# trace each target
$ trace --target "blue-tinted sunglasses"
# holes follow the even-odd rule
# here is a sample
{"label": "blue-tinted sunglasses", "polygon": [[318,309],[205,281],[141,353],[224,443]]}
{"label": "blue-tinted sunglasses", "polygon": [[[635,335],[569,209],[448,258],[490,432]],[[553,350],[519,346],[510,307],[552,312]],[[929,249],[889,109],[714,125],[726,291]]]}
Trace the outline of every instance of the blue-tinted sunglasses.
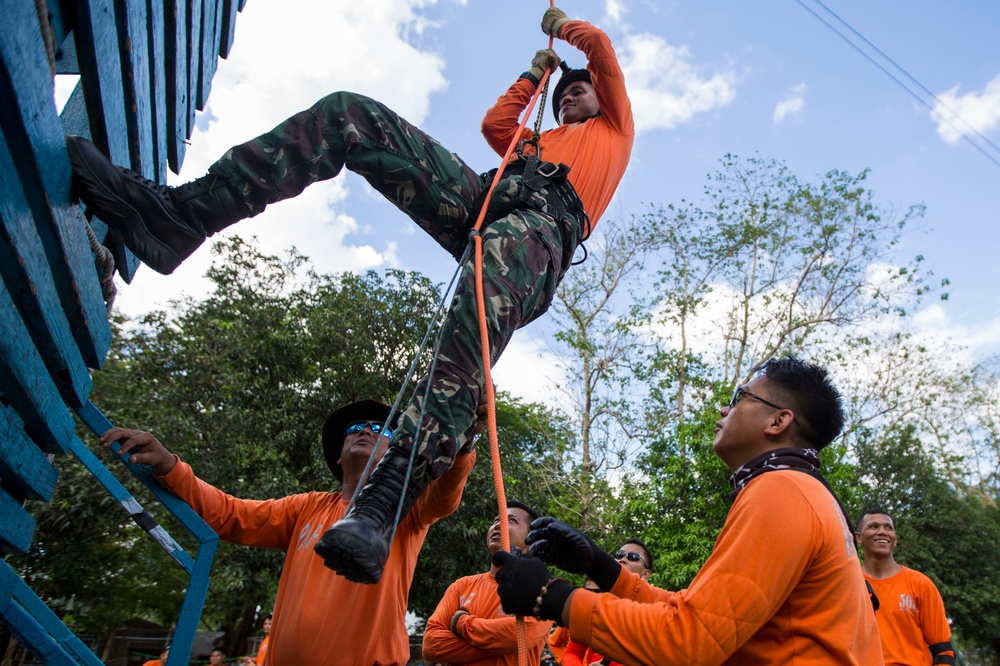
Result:
{"label": "blue-tinted sunglasses", "polygon": [[382,434],[387,437],[391,437],[393,430],[389,427],[384,427],[382,422],[369,421],[365,420],[351,422],[345,429],[345,436],[361,432],[364,428],[369,427],[373,433],[377,435]]}

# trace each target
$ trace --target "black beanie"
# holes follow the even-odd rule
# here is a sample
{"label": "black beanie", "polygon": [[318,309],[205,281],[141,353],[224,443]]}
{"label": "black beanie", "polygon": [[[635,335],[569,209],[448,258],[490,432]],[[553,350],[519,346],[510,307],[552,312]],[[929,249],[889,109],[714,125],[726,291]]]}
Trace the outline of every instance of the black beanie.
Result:
{"label": "black beanie", "polygon": [[552,109],[557,123],[560,122],[559,116],[560,100],[565,89],[572,83],[578,81],[585,81],[592,84],[590,72],[586,69],[573,69],[569,68],[565,61],[561,61],[560,66],[563,73],[555,87],[552,99]]}

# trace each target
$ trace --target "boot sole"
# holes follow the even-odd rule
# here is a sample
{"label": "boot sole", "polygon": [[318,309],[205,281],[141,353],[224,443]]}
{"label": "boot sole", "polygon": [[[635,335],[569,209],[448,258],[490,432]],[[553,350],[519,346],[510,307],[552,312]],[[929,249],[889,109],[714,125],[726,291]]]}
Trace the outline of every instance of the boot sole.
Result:
{"label": "boot sole", "polygon": [[[156,240],[150,229],[146,226],[144,216],[117,193],[108,181],[117,182],[123,178],[114,165],[95,147],[91,148],[82,142],[87,140],[79,137],[66,136],[66,145],[74,176],[74,192],[97,216],[119,235],[124,243],[141,262],[161,274],[170,275],[183,260],[173,250]],[[82,156],[84,152],[95,153],[90,159],[99,158],[108,165],[100,174],[92,168],[90,162]],[[158,213],[165,218],[171,218],[170,213],[157,203]]]}
{"label": "boot sole", "polygon": [[336,524],[328,530],[314,547],[315,552],[324,559],[324,565],[355,583],[368,584],[378,583],[381,578],[388,555],[388,548],[384,540],[367,526],[355,520],[347,519],[347,524]]}

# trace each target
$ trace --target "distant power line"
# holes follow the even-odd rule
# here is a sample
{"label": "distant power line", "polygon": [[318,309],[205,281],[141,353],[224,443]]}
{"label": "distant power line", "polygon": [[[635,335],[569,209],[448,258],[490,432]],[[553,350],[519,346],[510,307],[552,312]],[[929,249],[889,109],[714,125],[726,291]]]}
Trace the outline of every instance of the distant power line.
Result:
{"label": "distant power line", "polygon": [[[820,7],[839,24],[845,28],[888,65],[884,65],[838,27],[819,14],[803,0],[794,0],[801,6],[834,32],[853,48],[897,83],[913,97],[956,131],[991,162],[1000,168],[1000,148],[968,121],[910,74],[901,66],[872,43],[832,10],[819,0],[811,0]],[[941,113],[931,100],[950,113],[963,125],[971,130],[974,136],[991,148],[995,154],[988,150],[961,126],[955,124],[952,119]]]}

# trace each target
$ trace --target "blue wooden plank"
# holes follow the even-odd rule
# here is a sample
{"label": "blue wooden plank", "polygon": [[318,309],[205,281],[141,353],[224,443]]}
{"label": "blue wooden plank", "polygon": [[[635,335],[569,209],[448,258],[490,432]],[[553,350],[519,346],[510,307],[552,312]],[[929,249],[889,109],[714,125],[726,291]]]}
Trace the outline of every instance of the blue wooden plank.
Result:
{"label": "blue wooden plank", "polygon": [[77,20],[73,31],[90,124],[90,135],[95,143],[107,152],[115,164],[129,164],[129,153],[125,123],[125,97],[118,35],[113,0],[89,0],[76,3]]}
{"label": "blue wooden plank", "polygon": [[[134,465],[128,462],[126,457],[119,456],[119,460],[153,493],[201,543],[218,540],[218,536],[189,505],[165,489],[155,478],[147,465]],[[77,415],[95,434],[100,435],[114,426],[90,401],[75,409]],[[117,453],[118,443],[111,448]]]}
{"label": "blue wooden plank", "polygon": [[187,0],[166,0],[164,17],[166,84],[167,150],[168,165],[174,173],[179,173],[186,150],[186,141],[188,137],[188,118],[191,101],[188,83],[188,49]]}
{"label": "blue wooden plank", "polygon": [[221,36],[221,8],[222,0],[203,0],[201,58],[197,104],[198,110],[204,110],[210,94],[212,80],[217,69],[220,47],[219,41]]}
{"label": "blue wooden plank", "polygon": [[[62,129],[55,106],[53,82],[35,16],[34,2],[30,0],[9,0],[4,7],[5,19],[18,29],[0,30],[0,94],[5,102],[0,108],[0,123],[24,192],[44,247],[58,292],[75,340],[87,364],[95,368],[100,367],[109,348],[111,336],[96,270],[79,209],[70,205],[70,170]],[[34,30],[20,27],[34,25]]]}
{"label": "blue wooden plank", "polygon": [[167,142],[170,133],[167,128],[166,111],[166,73],[164,5],[163,0],[147,0],[148,63],[150,71],[151,98],[151,115],[152,123],[154,180],[158,182],[166,182]]}
{"label": "blue wooden plank", "polygon": [[125,96],[125,124],[128,136],[130,167],[148,178],[155,179],[153,154],[151,93],[146,0],[115,0],[115,8]]}
{"label": "blue wooden plank", "polygon": [[247,0],[239,0],[239,8],[238,6],[239,12],[243,10],[246,4]]}
{"label": "blue wooden plank", "polygon": [[222,5],[222,12],[220,46],[219,55],[223,58],[227,58],[231,50],[234,40],[237,11],[237,0],[223,0]]}
{"label": "blue wooden plank", "polygon": [[36,523],[34,519],[21,505],[5,492],[0,489],[0,553],[6,555],[17,552],[27,552],[30,546]]}
{"label": "blue wooden plank", "polygon": [[201,42],[203,38],[202,0],[187,0],[187,7],[188,53],[189,57],[188,61],[189,113],[186,137],[190,137],[194,131],[195,112],[201,108],[198,104],[199,92],[199,80],[201,68],[201,59],[202,55]]}
{"label": "blue wooden plank", "polygon": [[[142,506],[122,485],[87,447],[79,438],[73,437],[68,448],[98,481],[119,503],[130,517],[142,526],[141,521],[135,519],[145,512]],[[175,560],[190,576],[193,569],[193,560],[173,538],[161,526],[157,526],[153,532],[147,531]]]}
{"label": "blue wooden plank", "polygon": [[[164,505],[192,534],[199,542],[198,553],[190,570],[190,577],[173,637],[171,654],[178,657],[168,657],[167,666],[179,666],[186,663],[186,658],[190,653],[208,589],[211,566],[218,543],[218,536],[190,506],[163,488],[155,478],[148,467],[129,463],[126,457],[118,455],[119,459]],[[78,417],[97,435],[110,429],[113,425],[91,402],[76,409]],[[119,447],[116,443],[111,447],[117,454]]]}
{"label": "blue wooden plank", "polygon": [[48,459],[27,435],[24,429],[24,424],[12,409],[0,404],[0,477],[7,488],[16,491],[25,498],[44,501],[51,500],[59,473]]}
{"label": "blue wooden plank", "polygon": [[73,431],[73,421],[28,332],[15,308],[5,285],[0,285],[0,320],[4,333],[0,337],[0,394],[17,413],[25,425],[25,430],[40,448],[47,453],[63,453]]}
{"label": "blue wooden plank", "polygon": [[0,134],[0,273],[50,372],[64,398],[72,404],[80,404],[91,391],[92,381],[65,315],[43,243],[38,233],[32,212],[25,199],[12,157],[4,137]]}
{"label": "blue wooden plank", "polygon": [[12,592],[9,602],[2,609],[2,614],[9,631],[37,657],[48,666],[101,666],[101,662],[37,596],[7,563],[3,562],[0,566],[0,585],[11,588]]}

